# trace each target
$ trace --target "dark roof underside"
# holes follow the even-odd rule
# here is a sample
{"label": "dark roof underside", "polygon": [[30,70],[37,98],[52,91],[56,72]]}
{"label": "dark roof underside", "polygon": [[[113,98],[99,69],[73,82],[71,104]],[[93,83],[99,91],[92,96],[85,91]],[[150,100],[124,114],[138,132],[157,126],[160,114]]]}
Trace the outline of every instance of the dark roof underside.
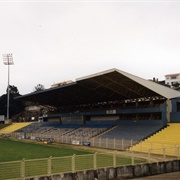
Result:
{"label": "dark roof underside", "polygon": [[109,72],[100,74],[87,78],[83,78],[71,84],[46,90],[25,95],[20,97],[22,100],[36,102],[43,105],[51,105],[57,107],[76,105],[89,104],[97,103],[102,102],[121,101],[130,99],[134,99],[154,97],[164,97],[137,82],[122,74],[115,70]]}

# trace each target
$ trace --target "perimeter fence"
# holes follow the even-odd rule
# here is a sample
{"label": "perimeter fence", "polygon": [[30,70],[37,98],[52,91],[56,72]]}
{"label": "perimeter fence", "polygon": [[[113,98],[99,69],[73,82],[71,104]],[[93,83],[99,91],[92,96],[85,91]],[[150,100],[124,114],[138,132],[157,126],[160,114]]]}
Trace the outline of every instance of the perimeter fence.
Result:
{"label": "perimeter fence", "polygon": [[[91,170],[95,170],[103,168],[114,168],[124,166],[128,166],[148,164],[155,162],[170,161],[179,159],[179,156],[170,156],[166,154],[170,149],[166,148],[167,152],[162,149],[163,154],[155,156],[156,150],[152,149],[147,153],[136,153],[133,151],[122,151],[124,152],[116,151],[104,153],[98,153],[83,155],[77,155],[62,157],[53,157],[38,159],[24,159],[20,161],[6,162],[0,162],[0,179],[5,180],[17,180],[36,177],[42,177],[51,176],[59,174],[72,173],[83,171]],[[160,151],[160,149],[157,150]]]}
{"label": "perimeter fence", "polygon": [[98,138],[93,138],[89,139],[81,137],[75,137],[77,136],[72,137],[64,136],[55,136],[45,135],[37,133],[25,133],[27,134],[14,132],[14,133],[9,134],[12,136],[18,139],[26,138],[30,139],[35,140],[42,143],[49,143],[54,142],[68,144],[81,145],[94,147],[103,148],[114,150],[126,151],[129,150],[138,152],[156,154],[163,155],[165,154],[171,156],[179,157],[180,155],[180,144],[156,142],[147,142],[136,140],[131,139],[131,140],[120,139]]}
{"label": "perimeter fence", "polygon": [[117,153],[119,152],[113,151],[115,152],[105,153],[97,153],[85,155],[77,155],[62,157],[51,157],[47,158],[39,159],[28,160],[24,159],[20,161],[6,162],[0,162],[0,179],[6,180],[7,179],[9,180],[22,179],[34,177],[50,176],[58,174],[71,173],[77,172],[79,171],[94,170],[102,168],[117,167],[121,166],[138,164],[147,162],[147,161],[141,158],[135,157],[133,152],[126,154],[126,156],[119,154]]}
{"label": "perimeter fence", "polygon": [[[172,160],[176,160],[180,158],[180,146],[171,144],[153,143],[147,143],[139,142],[138,147],[134,152],[132,146],[135,141],[131,140],[130,141],[126,140],[108,139],[103,139],[99,138],[94,140],[88,141],[84,139],[78,139],[70,138],[64,137],[66,138],[54,138],[54,141],[63,143],[83,145],[83,142],[90,143],[91,146],[96,147],[115,149],[114,152],[103,153],[99,153],[84,155],[77,155],[62,157],[52,157],[41,159],[34,159],[32,160],[24,159],[20,161],[6,162],[0,162],[0,179],[7,180],[14,180],[35,177],[50,176],[58,174],[72,173],[80,171],[92,170],[96,170],[102,168],[116,167],[148,163],[166,161]],[[53,137],[39,137],[42,143],[48,143],[47,139],[51,138]],[[15,133],[10,136],[14,136],[19,139],[26,138],[18,133]],[[36,136],[33,135],[29,138],[36,139]],[[118,150],[127,150],[125,151],[116,151]]]}
{"label": "perimeter fence", "polygon": [[126,150],[126,149],[131,147],[139,142],[139,140],[135,140],[131,139],[131,140],[120,139],[114,138],[115,139],[105,138],[91,138],[89,139],[82,136],[80,137],[74,136],[68,137],[70,136],[56,136],[48,134],[34,133],[26,133],[14,132],[10,134],[10,135],[18,139],[26,138],[44,142],[48,142],[52,140],[59,143],[69,144],[82,145],[87,145],[95,147],[105,148],[117,150]]}
{"label": "perimeter fence", "polygon": [[39,141],[39,142],[48,143],[54,142],[68,144],[80,145],[89,146],[108,149],[125,151],[130,150],[140,152],[148,153],[150,152],[154,154],[161,154],[159,155],[165,154],[171,156],[179,157],[180,155],[180,144],[156,142],[147,142],[131,139],[132,140],[119,139],[113,138],[115,139],[105,138],[93,138],[89,139],[81,137],[71,136],[73,137],[65,136],[61,136],[45,135],[38,133],[25,133],[27,134],[15,132],[10,134],[12,136],[18,139],[26,138]]}

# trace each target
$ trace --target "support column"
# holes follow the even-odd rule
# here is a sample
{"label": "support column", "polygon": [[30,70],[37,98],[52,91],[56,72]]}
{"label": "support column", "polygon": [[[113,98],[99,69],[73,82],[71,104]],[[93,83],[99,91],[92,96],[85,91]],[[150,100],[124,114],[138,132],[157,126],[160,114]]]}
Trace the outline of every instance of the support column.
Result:
{"label": "support column", "polygon": [[169,98],[166,102],[166,109],[167,113],[166,111],[167,122],[170,123],[170,114],[172,110],[172,106],[171,101]]}
{"label": "support column", "polygon": [[82,116],[83,124],[84,125],[86,125],[86,116],[84,115]]}
{"label": "support column", "polygon": [[60,126],[62,124],[61,115],[59,118]]}

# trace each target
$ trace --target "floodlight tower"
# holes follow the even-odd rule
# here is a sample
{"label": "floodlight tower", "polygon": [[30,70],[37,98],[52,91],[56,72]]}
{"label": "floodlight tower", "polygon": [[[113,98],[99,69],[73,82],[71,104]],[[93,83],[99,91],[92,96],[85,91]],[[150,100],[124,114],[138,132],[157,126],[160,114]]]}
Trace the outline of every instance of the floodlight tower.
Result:
{"label": "floodlight tower", "polygon": [[10,65],[11,65],[15,64],[13,62],[13,58],[12,53],[8,53],[10,54],[3,54],[3,63],[6,65],[8,65],[8,79],[7,94],[7,119],[9,119],[9,89],[10,75]]}

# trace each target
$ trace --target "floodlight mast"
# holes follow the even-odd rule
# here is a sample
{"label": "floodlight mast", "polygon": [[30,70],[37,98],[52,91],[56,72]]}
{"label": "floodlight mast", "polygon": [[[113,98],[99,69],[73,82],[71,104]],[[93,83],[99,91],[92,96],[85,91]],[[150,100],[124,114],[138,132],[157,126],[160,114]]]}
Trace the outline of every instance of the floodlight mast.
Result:
{"label": "floodlight mast", "polygon": [[11,65],[15,64],[13,62],[13,58],[12,53],[8,53],[10,54],[3,54],[3,63],[6,65],[8,65],[8,79],[7,94],[7,117],[5,118],[9,119],[9,89],[10,75],[10,65]]}

